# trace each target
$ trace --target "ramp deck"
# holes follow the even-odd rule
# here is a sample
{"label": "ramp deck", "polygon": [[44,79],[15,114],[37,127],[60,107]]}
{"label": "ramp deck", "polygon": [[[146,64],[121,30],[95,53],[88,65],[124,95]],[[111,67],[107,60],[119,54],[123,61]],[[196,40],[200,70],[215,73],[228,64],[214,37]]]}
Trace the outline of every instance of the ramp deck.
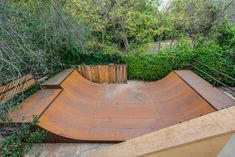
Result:
{"label": "ramp deck", "polygon": [[[27,110],[27,116],[37,113],[40,117],[38,126],[48,131],[50,137],[49,142],[101,141],[123,141],[157,130],[171,126],[215,111],[219,109],[228,107],[235,104],[234,100],[229,98],[198,76],[190,71],[174,71],[161,80],[155,82],[145,83],[117,84],[99,84],[93,83],[87,80],[80,75],[77,70],[73,70],[72,72],[68,73],[64,80],[57,85],[58,89],[54,89],[54,96],[43,97],[39,102],[43,104],[43,112],[35,112],[35,108],[42,106],[37,104],[38,99],[34,99],[35,96],[30,97],[22,103],[20,111],[24,114]],[[202,85],[207,90],[206,96],[196,83],[187,80],[191,78],[203,83]],[[13,120],[17,116],[10,112],[9,115]],[[38,94],[43,93],[41,90]],[[214,101],[214,94],[216,98]],[[219,99],[219,103],[216,101]]]}

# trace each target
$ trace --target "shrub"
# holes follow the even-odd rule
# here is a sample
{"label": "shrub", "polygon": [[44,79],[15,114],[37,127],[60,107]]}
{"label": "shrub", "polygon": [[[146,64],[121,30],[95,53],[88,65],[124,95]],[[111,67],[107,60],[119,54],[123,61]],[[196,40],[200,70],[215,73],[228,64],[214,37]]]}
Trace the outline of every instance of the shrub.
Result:
{"label": "shrub", "polygon": [[182,51],[176,50],[167,50],[161,52],[157,54],[135,54],[131,53],[125,56],[124,59],[126,64],[128,64],[128,75],[129,79],[133,79],[152,80],[157,80],[162,78],[168,74],[170,72],[175,69],[182,69],[189,64],[189,58],[193,56],[193,51],[187,50]]}
{"label": "shrub", "polygon": [[[32,143],[36,143],[41,142],[42,139],[46,136],[46,132],[41,130],[37,129],[34,131],[31,130],[31,125],[27,124],[23,125],[19,126],[21,127],[17,127],[15,131],[11,134],[4,138],[2,142],[0,144],[0,152],[1,152],[3,157],[20,157],[22,156],[29,151],[32,146]],[[35,116],[32,125],[34,125],[39,122],[38,121],[38,120]]]}
{"label": "shrub", "polygon": [[[114,47],[110,46],[105,48],[106,52],[81,53],[75,48],[70,49],[70,51],[74,51],[67,54],[72,55],[72,56],[66,58],[66,63],[69,65],[87,64],[90,65],[99,64],[103,64],[116,63],[114,64],[126,63],[128,66],[128,79],[139,79],[148,81],[159,80],[165,76],[173,70],[178,69],[187,69],[190,67],[187,65],[193,65],[206,72],[221,81],[229,85],[234,85],[234,82],[222,76],[218,75],[214,72],[209,71],[209,69],[203,66],[192,61],[192,58],[195,58],[213,68],[223,72],[233,77],[235,76],[235,70],[234,61],[235,54],[233,49],[229,48],[222,47],[218,42],[207,38],[200,38],[195,41],[195,45],[193,46],[192,40],[186,37],[182,37],[179,41],[176,47],[171,49],[167,49],[159,52],[156,54],[151,54],[147,53],[142,49],[136,50],[136,52],[130,52],[126,54],[122,54]],[[214,83],[214,80],[197,70],[194,71],[204,78],[209,82]]]}
{"label": "shrub", "polygon": [[[233,49],[229,49],[225,50],[218,44],[214,41],[206,41],[196,47],[194,51],[195,51],[195,57],[200,61],[217,70],[223,72],[228,75],[234,77],[235,77],[235,63],[233,59],[235,55],[235,53]],[[233,86],[235,85],[234,81],[230,80],[227,78],[217,74],[214,72],[207,70],[209,69],[205,67],[195,63],[193,64],[209,74],[221,81],[229,85]],[[195,71],[200,75],[207,80],[212,83],[214,82],[214,81],[204,74],[203,74],[198,71]]]}
{"label": "shrub", "polygon": [[[190,67],[187,65],[193,65],[219,80],[229,85],[233,86],[235,85],[234,81],[230,80],[222,75],[219,75],[215,72],[211,71],[206,67],[202,65],[192,61],[192,58],[195,58],[201,62],[219,71],[223,72],[228,75],[234,77],[235,75],[235,68],[234,59],[235,53],[233,49],[224,50],[217,42],[205,39],[200,39],[203,41],[198,41],[194,49],[189,48],[189,44],[185,39],[174,49],[162,51],[156,54],[131,53],[127,54],[124,58],[125,63],[128,64],[128,75],[129,79],[155,80],[161,79],[173,70],[178,69],[187,69]],[[195,70],[195,72],[211,83],[215,83],[212,79],[198,70]]]}

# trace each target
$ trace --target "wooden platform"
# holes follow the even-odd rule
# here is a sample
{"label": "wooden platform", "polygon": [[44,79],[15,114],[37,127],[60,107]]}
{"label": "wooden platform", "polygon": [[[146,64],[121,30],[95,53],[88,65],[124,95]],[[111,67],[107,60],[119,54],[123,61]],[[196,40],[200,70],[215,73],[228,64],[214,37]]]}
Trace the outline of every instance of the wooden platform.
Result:
{"label": "wooden platform", "polygon": [[[189,70],[179,70],[174,72],[182,79],[191,87],[202,97],[211,104],[213,104],[213,107],[218,110],[225,108],[230,107],[234,105],[234,100],[233,100],[229,97],[221,92],[221,91],[214,87],[209,83],[191,71]],[[222,104],[224,105],[221,105]]]}
{"label": "wooden platform", "polygon": [[45,88],[60,88],[60,84],[70,75],[71,72],[72,74],[73,69],[68,69],[64,70],[48,80],[43,83],[42,86]]}
{"label": "wooden platform", "polygon": [[[179,76],[175,70],[161,80],[155,82],[145,83],[119,84],[97,84],[87,80],[79,74],[77,70],[68,70],[56,76],[54,84],[47,83],[48,87],[57,87],[58,89],[45,89],[37,93],[22,103],[19,108],[9,113],[13,120],[20,122],[17,116],[17,112],[27,116],[36,114],[40,117],[38,126],[48,131],[48,135],[47,142],[67,142],[90,141],[124,141],[158,130],[211,113],[216,111],[216,107],[221,108],[225,108],[234,104],[235,100],[227,101],[230,97],[225,97],[223,93],[219,93],[214,90],[212,86],[207,86],[206,90],[210,91],[211,96],[214,92],[220,100],[221,104],[215,102],[217,106],[214,106],[214,101],[209,101],[206,99],[212,97],[204,97],[188,83],[182,79],[183,75],[195,75],[189,71]],[[48,90],[54,91],[48,94]],[[199,80],[202,78],[194,76]]]}

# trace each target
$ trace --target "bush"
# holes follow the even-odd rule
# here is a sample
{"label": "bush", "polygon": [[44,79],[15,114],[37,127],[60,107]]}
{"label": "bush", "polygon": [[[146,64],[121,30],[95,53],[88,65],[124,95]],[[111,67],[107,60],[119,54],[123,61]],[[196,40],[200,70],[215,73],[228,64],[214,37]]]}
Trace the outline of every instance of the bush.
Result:
{"label": "bush", "polygon": [[[32,146],[32,143],[37,143],[41,142],[44,137],[46,136],[46,132],[42,130],[38,129],[37,129],[34,131],[31,130],[31,125],[27,124],[23,124],[25,125],[18,126],[15,131],[3,139],[3,140],[0,144],[0,151],[3,157],[20,157],[24,155],[29,151]],[[32,125],[34,125],[38,123],[38,118],[36,117],[34,117]]]}
{"label": "bush", "polygon": [[231,27],[227,27],[225,26],[219,30],[219,34],[220,34],[217,38],[217,40],[220,46],[226,49],[226,48],[230,49],[228,48],[235,48],[235,26]]}
{"label": "bush", "polygon": [[[130,52],[126,54],[120,53],[115,47],[111,46],[105,48],[106,52],[81,53],[78,49],[74,48],[69,49],[70,52],[67,55],[65,62],[69,65],[76,65],[83,64],[92,65],[103,64],[116,63],[114,64],[126,63],[128,66],[128,79],[139,79],[149,81],[159,80],[165,76],[173,70],[178,69],[187,69],[190,67],[187,65],[193,65],[206,72],[221,81],[229,85],[234,85],[234,82],[222,76],[218,75],[214,72],[209,71],[209,69],[199,64],[192,62],[192,58],[195,58],[213,68],[223,72],[233,77],[235,76],[235,68],[233,59],[235,56],[234,50],[220,46],[220,43],[207,38],[199,38],[197,41],[196,39],[194,47],[191,39],[186,37],[182,37],[175,48],[161,51],[156,54],[149,54],[140,49],[135,52]],[[209,82],[214,83],[214,80],[197,70],[194,71],[204,78]]]}
{"label": "bush", "polygon": [[[233,49],[228,49],[226,50],[217,43],[214,41],[205,41],[202,43],[198,44],[194,51],[195,53],[195,57],[200,61],[215,69],[224,73],[232,77],[235,77],[235,63],[233,59],[235,57],[235,53]],[[205,67],[195,63],[193,64],[209,74],[221,81],[229,85],[233,86],[235,85],[234,81],[230,80],[227,78],[217,74],[214,72],[207,70],[209,69]],[[213,80],[204,74],[203,74],[198,71],[195,71],[200,75],[207,80],[212,83],[214,82]]]}
{"label": "bush", "polygon": [[[116,64],[123,63],[123,55],[120,54],[115,48],[111,47],[105,47],[106,52],[95,52],[85,53],[79,50],[79,48],[75,47],[72,44],[67,50],[67,52],[63,54],[62,58],[63,58],[64,61],[63,62],[67,65],[78,65],[83,64],[92,65],[105,64],[114,63]],[[65,50],[66,48],[59,50],[65,52]]]}
{"label": "bush", "polygon": [[[219,71],[223,72],[228,75],[234,77],[235,75],[235,67],[234,60],[235,54],[233,49],[229,49],[225,50],[223,46],[222,48],[216,41],[212,41],[204,38],[197,41],[193,50],[191,46],[190,47],[191,43],[184,37],[179,43],[175,49],[173,49],[162,51],[156,54],[132,53],[127,54],[124,58],[125,63],[128,64],[128,75],[129,79],[155,80],[161,79],[173,70],[178,69],[187,69],[190,67],[187,65],[193,65],[219,80],[229,85],[234,86],[235,82],[215,72],[210,70],[206,67],[202,65],[192,61],[192,58],[195,58],[201,62]],[[195,72],[211,83],[215,81],[203,73],[199,70],[195,70]]]}

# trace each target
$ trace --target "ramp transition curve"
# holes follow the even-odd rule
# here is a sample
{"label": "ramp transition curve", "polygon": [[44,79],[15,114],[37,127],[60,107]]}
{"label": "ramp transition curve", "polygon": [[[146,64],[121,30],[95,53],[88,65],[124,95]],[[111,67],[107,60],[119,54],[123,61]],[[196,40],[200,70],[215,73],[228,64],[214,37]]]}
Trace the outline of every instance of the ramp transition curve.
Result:
{"label": "ramp transition curve", "polygon": [[[147,83],[133,82],[126,84],[99,84],[93,83],[87,80],[80,75],[77,70],[66,70],[51,80],[44,84],[46,89],[41,90],[24,101],[14,110],[8,113],[14,122],[27,122],[31,121],[31,115],[39,115],[39,127],[49,131],[47,142],[65,142],[88,141],[123,141],[185,121],[234,105],[235,101],[225,95],[198,76],[192,72],[187,70],[178,71],[174,71],[161,80],[154,82]],[[24,119],[20,118],[23,114]],[[56,83],[52,81],[56,79]],[[51,81],[53,85],[49,85]]]}

